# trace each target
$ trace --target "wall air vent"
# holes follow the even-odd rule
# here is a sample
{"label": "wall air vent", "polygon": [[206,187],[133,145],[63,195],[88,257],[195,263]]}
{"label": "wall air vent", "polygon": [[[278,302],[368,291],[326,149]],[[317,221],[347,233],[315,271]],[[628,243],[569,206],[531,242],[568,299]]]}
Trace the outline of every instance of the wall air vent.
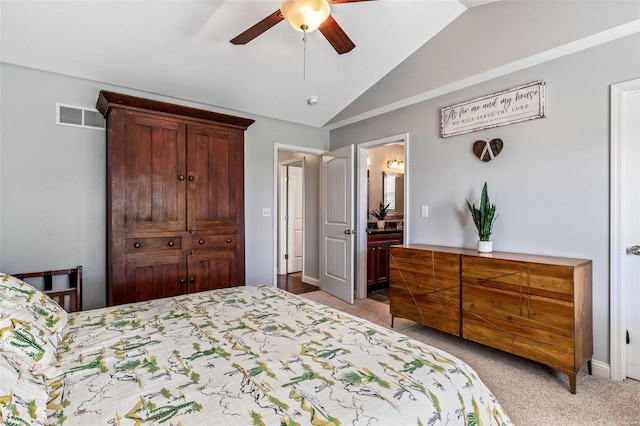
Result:
{"label": "wall air vent", "polygon": [[105,120],[98,110],[86,108],[62,104],[56,103],[56,124],[70,126],[88,128],[101,130],[105,130]]}

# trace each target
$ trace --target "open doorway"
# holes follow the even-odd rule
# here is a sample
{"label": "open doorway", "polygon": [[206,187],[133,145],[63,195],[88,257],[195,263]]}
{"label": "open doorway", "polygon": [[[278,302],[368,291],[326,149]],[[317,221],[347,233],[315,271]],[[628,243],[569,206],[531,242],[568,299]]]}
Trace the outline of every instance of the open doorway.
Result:
{"label": "open doorway", "polygon": [[276,196],[274,217],[275,225],[275,250],[274,269],[276,276],[274,281],[280,287],[294,293],[300,293],[317,290],[319,285],[319,224],[318,220],[319,202],[319,170],[322,151],[275,144],[275,192]]}
{"label": "open doorway", "polygon": [[279,249],[279,275],[288,274],[302,274],[304,254],[303,250],[304,232],[304,170],[305,158],[280,163],[280,186],[281,190],[279,216],[280,240],[278,245]]}
{"label": "open doorway", "polygon": [[[357,270],[356,287],[356,298],[372,298],[383,302],[388,301],[389,270],[389,249],[391,245],[406,243],[408,185],[406,161],[408,153],[408,134],[403,134],[364,143],[358,145],[357,198],[357,228],[360,232],[357,238],[356,259]],[[380,213],[381,207],[386,209],[386,214],[382,220],[378,220],[370,212]]]}

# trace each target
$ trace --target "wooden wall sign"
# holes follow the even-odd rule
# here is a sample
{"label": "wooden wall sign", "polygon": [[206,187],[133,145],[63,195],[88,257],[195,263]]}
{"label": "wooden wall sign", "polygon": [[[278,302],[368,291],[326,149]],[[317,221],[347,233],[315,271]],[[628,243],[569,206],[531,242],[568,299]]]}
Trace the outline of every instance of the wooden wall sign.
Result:
{"label": "wooden wall sign", "polygon": [[544,97],[545,84],[542,80],[488,95],[441,109],[441,137],[447,137],[500,126],[543,117],[545,112]]}

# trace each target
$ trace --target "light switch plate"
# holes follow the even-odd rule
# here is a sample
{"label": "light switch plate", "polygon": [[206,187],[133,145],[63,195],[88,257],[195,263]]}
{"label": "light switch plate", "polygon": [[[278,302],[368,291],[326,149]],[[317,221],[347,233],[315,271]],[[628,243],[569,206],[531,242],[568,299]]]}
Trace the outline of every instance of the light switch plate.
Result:
{"label": "light switch plate", "polygon": [[424,205],[422,206],[421,207],[421,217],[426,218],[428,217],[428,206]]}

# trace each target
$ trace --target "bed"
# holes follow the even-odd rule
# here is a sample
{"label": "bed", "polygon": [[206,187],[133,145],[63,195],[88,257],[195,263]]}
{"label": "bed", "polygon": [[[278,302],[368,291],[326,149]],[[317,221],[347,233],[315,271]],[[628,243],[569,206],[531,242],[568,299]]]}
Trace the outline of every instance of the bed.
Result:
{"label": "bed", "polygon": [[510,419],[471,367],[445,352],[372,323],[269,286],[245,286],[72,313],[67,313],[45,294],[13,276],[0,274],[0,424],[121,425],[416,425],[462,424],[467,425],[511,425]]}

